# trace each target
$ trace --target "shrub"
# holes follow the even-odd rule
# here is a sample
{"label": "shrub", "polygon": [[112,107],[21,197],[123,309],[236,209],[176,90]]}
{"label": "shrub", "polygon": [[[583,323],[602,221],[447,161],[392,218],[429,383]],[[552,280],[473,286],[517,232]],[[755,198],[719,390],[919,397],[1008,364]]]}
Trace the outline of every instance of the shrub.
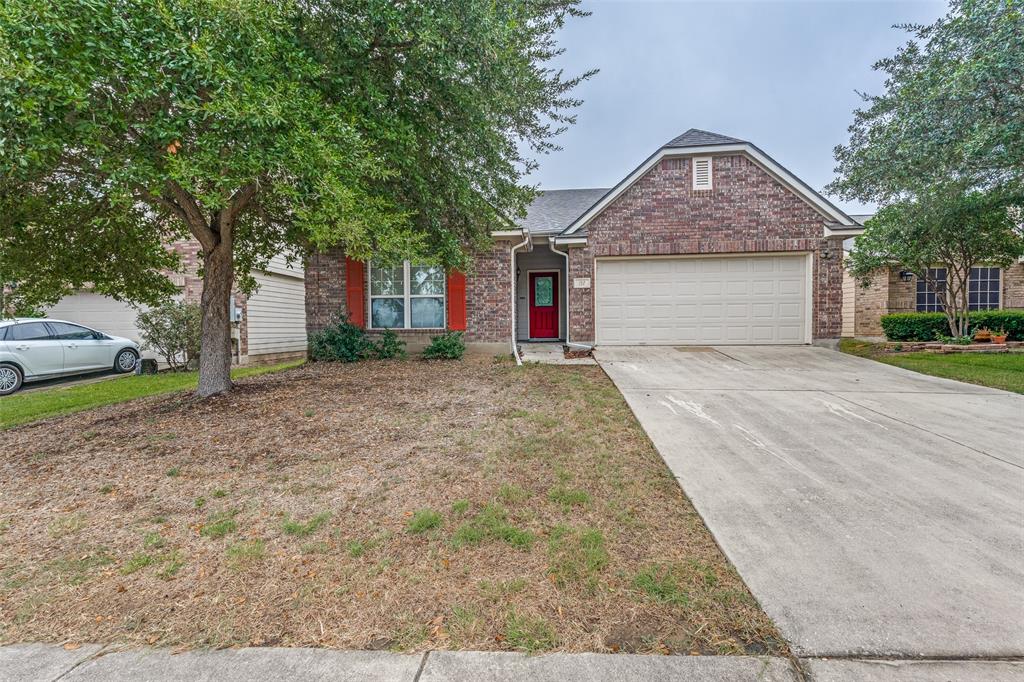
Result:
{"label": "shrub", "polygon": [[393,330],[387,328],[373,346],[372,351],[374,356],[380,359],[405,358],[407,355],[405,348],[406,344]]}
{"label": "shrub", "polygon": [[423,352],[423,357],[427,359],[460,359],[464,354],[466,349],[462,332],[447,332],[440,335],[431,337],[431,342]]}
{"label": "shrub", "polygon": [[144,344],[162,357],[172,370],[179,371],[187,368],[198,361],[201,343],[201,309],[198,304],[173,301],[169,301],[136,316],[136,324]]}
{"label": "shrub", "polygon": [[[887,339],[894,341],[933,341],[949,334],[948,324],[944,313],[896,313],[882,316],[881,323]],[[1009,340],[1024,341],[1024,310],[984,310],[970,312],[970,329],[985,327],[992,329],[1003,329],[1007,332]]]}
{"label": "shrub", "polygon": [[345,319],[310,336],[310,355],[313,360],[326,361],[355,362],[364,358],[372,351],[372,345],[364,329],[352,323]]}

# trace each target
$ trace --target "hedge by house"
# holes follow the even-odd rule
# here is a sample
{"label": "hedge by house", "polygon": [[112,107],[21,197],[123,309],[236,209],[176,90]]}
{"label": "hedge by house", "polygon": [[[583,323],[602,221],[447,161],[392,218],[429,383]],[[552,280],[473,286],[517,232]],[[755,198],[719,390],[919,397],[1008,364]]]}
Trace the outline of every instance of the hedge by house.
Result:
{"label": "hedge by house", "polygon": [[[931,341],[950,334],[946,316],[942,313],[895,313],[882,316],[881,323],[887,339],[894,341]],[[1008,333],[1009,340],[1024,341],[1024,310],[986,310],[970,312],[970,327],[972,331],[983,326],[993,331],[1004,330]]]}

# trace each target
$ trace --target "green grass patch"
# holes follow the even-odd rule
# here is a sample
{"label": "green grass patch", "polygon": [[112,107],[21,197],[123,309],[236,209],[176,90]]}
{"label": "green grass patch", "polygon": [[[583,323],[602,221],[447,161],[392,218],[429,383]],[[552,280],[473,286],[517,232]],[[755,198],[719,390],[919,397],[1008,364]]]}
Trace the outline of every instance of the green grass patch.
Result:
{"label": "green grass patch", "polygon": [[266,551],[266,547],[263,540],[255,539],[253,540],[241,541],[229,545],[226,550],[226,555],[229,566],[233,568],[241,568],[259,562],[265,557]]}
{"label": "green grass patch", "polygon": [[120,572],[124,575],[129,575],[136,572],[157,562],[157,558],[152,555],[145,553],[136,553],[121,567]]}
{"label": "green grass patch", "polygon": [[634,578],[632,582],[633,588],[642,592],[656,602],[681,606],[689,605],[690,600],[689,595],[680,585],[670,566],[653,564],[641,570]]}
{"label": "green grass patch", "polygon": [[883,351],[883,346],[853,339],[842,339],[840,349],[846,353],[925,374],[1024,394],[1024,353],[957,353],[943,354],[924,352],[896,353]]}
{"label": "green grass patch", "polygon": [[542,618],[520,614],[513,610],[509,612],[506,618],[504,635],[506,644],[512,648],[529,653],[533,653],[553,649],[558,645],[558,639],[552,626]]}
{"label": "green grass patch", "polygon": [[531,493],[521,487],[509,484],[504,484],[499,487],[498,496],[501,501],[507,504],[512,504],[524,501],[531,497]]}
{"label": "green grass patch", "polygon": [[202,526],[199,533],[204,537],[217,538],[221,538],[237,529],[237,523],[234,518],[238,514],[234,509],[213,514],[208,517],[207,523]]}
{"label": "green grass patch", "polygon": [[465,499],[460,499],[462,500],[458,500],[452,504],[451,509],[452,513],[456,515],[461,516],[465,515],[469,509],[470,505],[469,501]]}
{"label": "green grass patch", "polygon": [[452,537],[451,543],[455,549],[465,546],[477,545],[486,540],[503,541],[515,547],[523,549],[529,548],[535,540],[535,536],[528,531],[517,528],[507,521],[507,512],[501,507],[497,505],[486,505],[479,513],[458,528]]}
{"label": "green grass patch", "polygon": [[76,513],[56,518],[49,524],[47,530],[51,537],[57,539],[78,533],[86,526],[86,519],[84,515],[80,513]]}
{"label": "green grass patch", "polygon": [[104,550],[100,550],[95,553],[75,556],[70,558],[58,559],[50,562],[46,565],[46,569],[61,581],[73,586],[80,585],[90,578],[94,570],[112,564],[115,560]]}
{"label": "green grass patch", "polygon": [[282,522],[282,529],[285,534],[300,537],[307,537],[316,531],[324,524],[328,522],[331,516],[330,512],[323,512],[304,523],[287,518]]}
{"label": "green grass patch", "polygon": [[146,549],[159,549],[165,546],[166,542],[159,532],[149,532],[144,535],[143,542],[143,547]]}
{"label": "green grass patch", "polygon": [[558,485],[551,488],[548,492],[548,499],[552,502],[559,504],[565,508],[570,508],[576,506],[585,506],[590,503],[591,499],[590,495],[586,491],[579,489],[571,488],[562,485]]}
{"label": "green grass patch", "polygon": [[[198,377],[198,372],[163,372],[155,375],[129,375],[119,378],[82,385],[60,386],[49,389],[13,395],[3,398],[3,408],[0,412],[0,430],[50,417],[67,414],[144,397],[195,389]],[[276,365],[243,367],[232,370],[232,378],[239,379],[292,368],[301,365],[304,361],[295,361]]]}
{"label": "green grass patch", "polygon": [[423,533],[431,529],[438,528],[443,524],[443,519],[440,513],[430,509],[421,509],[416,512],[410,520],[406,528],[410,533],[417,534]]}
{"label": "green grass patch", "polygon": [[521,592],[525,590],[528,584],[524,578],[516,578],[507,580],[494,582],[483,580],[478,583],[478,589],[483,597],[491,600],[500,601],[504,600],[513,595]]}
{"label": "green grass patch", "polygon": [[179,477],[181,473],[181,468],[178,466],[169,468],[166,472],[167,477],[175,478]]}
{"label": "green grass patch", "polygon": [[560,588],[572,584],[580,584],[592,591],[596,588],[600,573],[607,567],[610,558],[605,546],[604,539],[600,530],[591,528],[571,529],[559,525],[551,533],[549,539],[549,573]]}

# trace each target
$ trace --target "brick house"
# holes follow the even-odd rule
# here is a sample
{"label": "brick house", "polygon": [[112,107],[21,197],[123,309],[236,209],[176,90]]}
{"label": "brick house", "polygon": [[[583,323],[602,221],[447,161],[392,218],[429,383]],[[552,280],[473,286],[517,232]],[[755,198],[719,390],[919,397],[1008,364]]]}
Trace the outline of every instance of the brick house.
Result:
{"label": "brick house", "polygon": [[[875,340],[885,339],[880,317],[892,313],[923,312],[942,312],[936,296],[925,281],[919,279],[911,273],[897,268],[890,268],[876,274],[869,287],[860,286],[849,273],[844,271],[844,301],[843,336]],[[968,303],[970,310],[1005,309],[1024,309],[1024,263],[1017,263],[1005,269],[980,265],[972,268],[969,282]],[[854,247],[854,239],[844,242],[844,252],[849,253]],[[941,282],[945,277],[944,268],[937,268],[936,279]],[[870,214],[852,216],[861,223],[870,218]]]}
{"label": "brick house", "polygon": [[751,143],[692,128],[657,150],[613,188],[547,191],[540,194],[516,229],[494,233],[491,250],[478,255],[469,273],[447,273],[410,263],[387,269],[349,259],[337,249],[313,254],[306,263],[306,321],[312,333],[344,314],[371,330],[393,328],[414,345],[444,329],[464,331],[469,346],[506,353],[515,342],[554,340],[591,345],[644,344],[798,344],[834,342],[841,334],[843,297],[842,242],[863,227]]}

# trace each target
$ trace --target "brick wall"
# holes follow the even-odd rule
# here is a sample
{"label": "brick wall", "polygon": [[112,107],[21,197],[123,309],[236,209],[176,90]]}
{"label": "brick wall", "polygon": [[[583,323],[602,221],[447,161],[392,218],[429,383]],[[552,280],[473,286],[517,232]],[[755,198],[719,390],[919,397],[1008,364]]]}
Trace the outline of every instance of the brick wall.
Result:
{"label": "brick wall", "polygon": [[1002,306],[1005,308],[1024,308],[1024,263],[1017,263],[1008,268],[1003,271],[1002,280]]}
{"label": "brick wall", "polygon": [[348,315],[345,291],[346,266],[344,253],[338,248],[325,251],[312,253],[307,259],[304,265],[305,270],[305,300],[307,333],[313,334]]}
{"label": "brick wall", "polygon": [[854,335],[860,337],[867,337],[882,336],[883,332],[880,323],[880,317],[888,312],[890,279],[888,271],[880,271],[872,277],[870,286],[864,287],[859,281],[855,285],[855,299],[854,312],[855,316]]}
{"label": "brick wall", "polygon": [[[743,155],[716,156],[713,161],[713,190],[692,191],[691,162],[688,158],[664,159],[628,189],[588,225],[588,246],[571,250],[570,277],[593,277],[593,259],[606,256],[736,253],[801,251],[814,253],[812,333],[814,338],[837,338],[841,330],[842,286],[841,239],[822,239],[825,217]],[[570,335],[575,341],[593,340],[593,288],[586,290],[570,290]]]}
{"label": "brick wall", "polygon": [[[171,244],[171,249],[178,254],[182,264],[182,273],[168,273],[169,277],[180,289],[184,301],[196,304],[200,303],[203,289],[203,281],[198,272],[203,262],[202,246],[196,239],[178,240]],[[247,298],[242,292],[235,290],[233,294],[236,307],[242,310],[243,317],[239,329],[239,352],[243,357],[248,355],[248,321]]]}
{"label": "brick wall", "polygon": [[[475,258],[472,269],[466,276],[466,305],[467,323],[466,340],[470,342],[503,342],[511,339],[511,298],[510,241],[495,241],[490,249]],[[345,257],[342,251],[336,249],[312,254],[305,263],[306,309],[307,331],[311,333],[321,330],[347,313],[345,271]],[[412,344],[437,333],[437,330],[394,330]],[[364,288],[368,295],[369,287]]]}

